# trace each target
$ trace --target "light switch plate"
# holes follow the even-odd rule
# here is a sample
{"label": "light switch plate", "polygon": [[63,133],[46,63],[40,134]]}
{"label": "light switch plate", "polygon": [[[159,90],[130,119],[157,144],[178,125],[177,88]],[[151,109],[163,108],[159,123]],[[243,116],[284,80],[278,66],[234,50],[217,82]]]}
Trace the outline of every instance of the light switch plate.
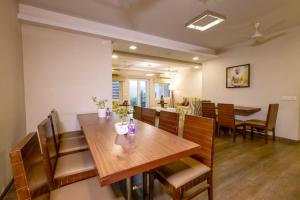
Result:
{"label": "light switch plate", "polygon": [[297,96],[282,96],[282,99],[286,101],[296,101],[297,100]]}

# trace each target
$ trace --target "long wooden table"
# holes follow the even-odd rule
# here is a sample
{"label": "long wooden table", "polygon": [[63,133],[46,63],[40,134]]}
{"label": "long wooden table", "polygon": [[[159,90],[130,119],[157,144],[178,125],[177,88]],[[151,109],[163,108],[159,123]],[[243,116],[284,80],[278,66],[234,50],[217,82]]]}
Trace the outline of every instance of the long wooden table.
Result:
{"label": "long wooden table", "polygon": [[[86,138],[88,144],[97,169],[99,174],[101,186],[108,185],[127,178],[127,184],[130,184],[129,177],[151,170],[160,166],[187,156],[194,154],[202,148],[197,144],[152,126],[135,119],[136,131],[134,135],[117,135],[114,125],[118,120],[118,117],[114,115],[109,119],[103,118],[98,118],[96,114],[79,114],[78,119]],[[128,197],[130,200],[130,195]]]}

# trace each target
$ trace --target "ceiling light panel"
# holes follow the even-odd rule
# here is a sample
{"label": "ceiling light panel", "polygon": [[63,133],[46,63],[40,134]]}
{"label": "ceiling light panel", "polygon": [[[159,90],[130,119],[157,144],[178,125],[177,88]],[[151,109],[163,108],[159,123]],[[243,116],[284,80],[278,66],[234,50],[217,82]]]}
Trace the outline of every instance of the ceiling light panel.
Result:
{"label": "ceiling light panel", "polygon": [[222,22],[226,19],[226,17],[222,15],[212,11],[206,10],[205,12],[188,22],[186,25],[187,28],[195,29],[200,31],[204,31],[208,29],[213,27]]}

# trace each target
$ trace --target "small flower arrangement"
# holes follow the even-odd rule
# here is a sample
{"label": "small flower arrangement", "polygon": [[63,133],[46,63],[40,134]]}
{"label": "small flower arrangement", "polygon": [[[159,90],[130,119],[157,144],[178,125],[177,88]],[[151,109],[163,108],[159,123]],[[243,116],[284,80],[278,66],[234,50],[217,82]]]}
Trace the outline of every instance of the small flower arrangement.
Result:
{"label": "small flower arrangement", "polygon": [[119,116],[122,123],[125,123],[126,119],[127,115],[128,117],[129,112],[127,106],[123,106],[119,107],[116,111],[116,112]]}
{"label": "small flower arrangement", "polygon": [[95,96],[92,96],[92,100],[96,105],[98,108],[99,109],[105,109],[106,107],[106,103],[109,101],[106,99],[102,100],[104,99],[99,99]]}

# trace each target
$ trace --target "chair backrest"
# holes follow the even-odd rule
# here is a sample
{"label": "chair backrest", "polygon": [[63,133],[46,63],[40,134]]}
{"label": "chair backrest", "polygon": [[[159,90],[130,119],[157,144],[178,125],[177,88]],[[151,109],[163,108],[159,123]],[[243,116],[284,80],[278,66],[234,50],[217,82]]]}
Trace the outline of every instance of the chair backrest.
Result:
{"label": "chair backrest", "polygon": [[141,120],[142,116],[142,108],[138,106],[134,106],[133,117],[134,119]]}
{"label": "chair backrest", "polygon": [[279,108],[279,104],[270,104],[268,110],[267,118],[266,121],[268,129],[272,129],[275,128],[276,124],[278,110]]}
{"label": "chair backrest", "polygon": [[221,127],[222,126],[230,128],[235,128],[235,120],[234,105],[232,104],[218,104],[217,108],[218,112],[218,123]]}
{"label": "chair backrest", "polygon": [[43,161],[45,170],[46,170],[48,181],[50,184],[50,188],[53,189],[54,187],[53,182],[54,172],[58,155],[55,143],[55,139],[54,138],[55,136],[52,129],[51,123],[49,118],[47,118],[38,125],[38,130],[43,156]]}
{"label": "chair backrest", "polygon": [[215,104],[213,103],[207,102],[203,102],[202,100],[202,116],[204,117],[216,119],[216,111]]}
{"label": "chair backrest", "polygon": [[160,111],[159,122],[159,128],[174,134],[177,135],[178,135],[179,119],[179,114],[175,112],[172,112]]}
{"label": "chair backrest", "polygon": [[43,166],[43,160],[37,135],[37,133],[30,133],[24,137],[10,153],[10,157],[14,179],[15,186],[17,195],[19,200],[25,200],[32,199],[42,194],[49,192],[49,188],[46,173]]}
{"label": "chair backrest", "polygon": [[141,119],[142,121],[151,125],[155,126],[156,112],[156,110],[147,108],[142,108],[142,115]]}
{"label": "chair backrest", "polygon": [[49,118],[51,123],[52,131],[54,133],[55,137],[54,136],[55,142],[55,143],[57,151],[57,153],[60,145],[59,135],[58,124],[58,115],[57,111],[53,109],[49,115],[48,118]]}
{"label": "chair backrest", "polygon": [[201,149],[198,154],[193,155],[195,158],[211,168],[212,170],[213,165],[214,145],[215,121],[214,119],[201,117],[197,116],[186,115],[185,118],[183,134],[183,138],[187,139],[196,143],[200,145]]}

